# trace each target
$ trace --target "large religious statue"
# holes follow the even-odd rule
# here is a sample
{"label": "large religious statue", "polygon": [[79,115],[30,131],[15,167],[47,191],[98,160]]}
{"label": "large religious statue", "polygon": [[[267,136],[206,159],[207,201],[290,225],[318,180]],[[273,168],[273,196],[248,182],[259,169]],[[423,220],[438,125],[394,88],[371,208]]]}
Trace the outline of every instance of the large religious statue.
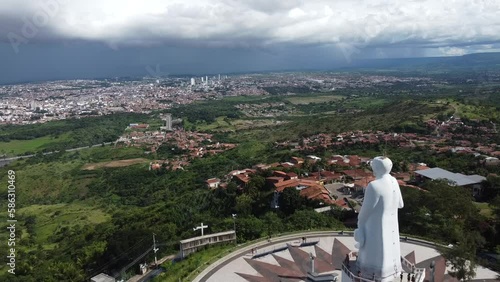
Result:
{"label": "large religious statue", "polygon": [[399,185],[396,179],[389,174],[392,168],[392,163],[390,159],[386,157],[375,157],[371,163],[372,170],[376,179],[369,183],[365,190],[365,194],[361,209],[358,218],[358,227],[353,234],[356,241],[356,247],[359,249],[357,263],[361,276],[368,278],[375,278],[376,281],[393,281],[395,276],[402,271],[400,255],[401,256],[399,236],[398,211],[404,205]]}

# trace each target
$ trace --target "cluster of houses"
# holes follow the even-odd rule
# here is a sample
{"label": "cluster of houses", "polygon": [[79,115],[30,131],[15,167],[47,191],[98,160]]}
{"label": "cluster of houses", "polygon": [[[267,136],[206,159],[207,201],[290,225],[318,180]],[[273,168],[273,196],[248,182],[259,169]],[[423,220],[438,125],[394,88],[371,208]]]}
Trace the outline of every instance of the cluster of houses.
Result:
{"label": "cluster of houses", "polygon": [[482,162],[486,165],[500,165],[500,146],[495,143],[497,132],[494,124],[490,123],[482,124],[477,121],[473,121],[479,125],[467,125],[458,118],[452,117],[448,121],[442,122],[432,119],[427,121],[426,125],[433,134],[400,133],[391,133],[380,131],[351,131],[338,134],[319,134],[303,138],[297,141],[288,141],[276,143],[277,147],[284,148],[288,148],[293,151],[312,152],[317,150],[332,149],[355,145],[367,145],[384,144],[409,149],[425,146],[426,150],[437,153],[444,153],[471,154],[475,156],[482,156]]}
{"label": "cluster of houses", "polygon": [[388,133],[380,131],[352,131],[338,134],[319,134],[303,138],[299,141],[288,141],[276,143],[277,147],[289,148],[293,151],[312,151],[320,149],[332,148],[352,145],[357,144],[363,144],[372,145],[382,143],[389,143],[398,145],[402,147],[415,147],[410,140],[417,135],[413,134],[400,134]]}
{"label": "cluster of houses", "polygon": [[212,134],[192,131],[186,131],[182,129],[178,129],[174,131],[148,131],[150,125],[146,124],[131,124],[125,134],[116,141],[116,146],[128,146],[144,148],[148,148],[150,153],[155,153],[161,145],[166,143],[174,146],[184,152],[174,159],[153,161],[150,165],[150,170],[155,170],[159,169],[163,166],[173,170],[180,169],[190,164],[190,160],[196,158],[200,158],[206,155],[215,155],[234,148],[237,146],[236,144],[215,142]]}
{"label": "cluster of houses", "polygon": [[[272,175],[266,178],[266,184],[272,187],[276,193],[281,193],[284,189],[293,188],[299,190],[300,195],[309,199],[317,200],[329,205],[333,204],[343,208],[349,209],[349,204],[341,197],[337,197],[329,187],[342,188],[344,194],[349,195],[358,193],[363,194],[364,190],[371,181],[375,179],[369,168],[370,158],[355,155],[345,156],[336,155],[326,160],[327,164],[339,166],[343,169],[335,171],[323,170],[315,172],[302,173],[302,176],[295,173],[292,168],[296,168],[304,171],[304,163],[313,164],[322,159],[309,154],[306,158],[292,157],[289,162],[266,164],[258,164],[250,168],[232,171],[226,175],[225,179],[213,178],[205,180],[209,189],[226,188],[229,182],[235,182],[241,190],[246,188],[253,174],[266,171],[271,172]],[[453,173],[440,168],[429,168],[426,164],[420,163],[408,164],[408,172],[393,172],[392,175],[397,179],[400,186],[405,186],[416,189],[423,190],[415,185],[429,179],[433,180],[440,179],[447,180],[450,185],[469,188],[476,197],[481,191],[481,182],[487,178],[477,175],[466,175],[458,173]]]}
{"label": "cluster of houses", "polygon": [[[272,186],[274,190],[278,193],[282,192],[285,188],[294,188],[300,191],[300,195],[309,199],[319,200],[327,204],[334,204],[335,201],[323,184],[327,182],[332,182],[336,180],[340,180],[341,175],[330,171],[313,172],[306,175],[300,175],[288,169],[293,168],[301,168],[306,160],[296,157],[292,157],[290,162],[267,164],[258,164],[250,168],[239,170],[234,170],[227,174],[225,181],[217,178],[207,179],[206,184],[210,189],[223,188],[227,187],[227,184],[232,181],[237,184],[239,188],[244,189],[248,184],[252,176],[259,172],[268,171],[272,171],[272,176],[266,177],[266,184]],[[320,159],[314,156],[308,156],[310,162],[314,162]],[[286,169],[288,172],[283,171],[279,169]]]}
{"label": "cluster of houses", "polygon": [[227,174],[224,180],[212,178],[205,181],[209,189],[225,188],[229,182],[233,182],[237,184],[240,189],[245,189],[253,175],[265,171],[271,171],[272,175],[266,178],[266,184],[270,186],[278,193],[288,188],[294,188],[300,191],[300,195],[309,199],[318,200],[326,204],[337,204],[342,207],[345,204],[339,202],[325,186],[325,184],[334,183],[341,183],[345,184],[346,189],[353,189],[361,192],[372,179],[371,172],[361,167],[363,163],[366,164],[370,159],[357,156],[333,156],[327,163],[334,163],[343,165],[346,169],[340,172],[324,170],[299,175],[291,170],[291,168],[303,169],[305,162],[314,163],[321,159],[311,155],[305,159],[297,157],[292,157],[289,162],[266,164],[258,164],[250,168],[239,170],[234,170]]}

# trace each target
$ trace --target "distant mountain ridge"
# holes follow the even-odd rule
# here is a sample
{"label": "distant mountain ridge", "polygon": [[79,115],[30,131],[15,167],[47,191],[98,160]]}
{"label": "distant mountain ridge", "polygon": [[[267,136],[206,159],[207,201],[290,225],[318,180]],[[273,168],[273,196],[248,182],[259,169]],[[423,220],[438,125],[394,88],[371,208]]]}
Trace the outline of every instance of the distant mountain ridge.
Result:
{"label": "distant mountain ridge", "polygon": [[[407,73],[420,73],[457,71],[462,72],[492,70],[500,70],[500,52],[492,52],[490,53],[476,53],[459,56],[433,57],[397,58],[371,59],[364,59],[354,60],[348,63],[339,61],[333,62],[330,67],[322,68],[307,68],[295,69],[285,68],[281,69],[255,70],[224,72],[219,73],[222,75],[235,75],[298,72],[359,71],[381,71],[385,70],[394,71],[403,71]],[[43,79],[23,80],[7,82],[0,81],[0,85],[32,83],[37,83],[47,81],[64,80],[81,79],[112,80],[116,81],[125,80],[141,80],[148,77],[148,74],[144,72],[144,66],[129,67],[130,75],[103,77],[95,77],[89,76],[83,77],[63,78]],[[178,78],[182,78],[187,79],[191,77],[210,76],[218,75],[218,73],[191,74],[184,72],[184,73],[163,75],[163,77]],[[150,79],[156,79],[156,77],[149,76]]]}
{"label": "distant mountain ridge", "polygon": [[468,54],[461,56],[433,57],[406,58],[388,59],[378,59],[360,60],[355,62],[345,69],[378,69],[389,68],[415,70],[415,71],[429,69],[469,70],[498,68],[500,71],[500,52],[493,52],[491,53],[480,53]]}

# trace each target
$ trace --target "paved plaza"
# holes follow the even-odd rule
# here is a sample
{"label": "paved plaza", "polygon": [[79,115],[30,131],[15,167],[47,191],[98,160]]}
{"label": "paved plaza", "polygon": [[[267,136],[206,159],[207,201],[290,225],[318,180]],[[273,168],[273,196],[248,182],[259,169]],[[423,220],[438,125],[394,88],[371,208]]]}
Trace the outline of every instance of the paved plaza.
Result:
{"label": "paved plaza", "polygon": [[[293,238],[289,236],[284,239],[280,238],[273,239],[274,243],[268,243],[250,246],[236,254],[231,254],[220,260],[215,266],[199,275],[195,281],[219,282],[227,281],[232,282],[295,282],[304,281],[307,274],[311,269],[311,254],[315,259],[315,272],[322,273],[338,273],[338,281],[342,281],[341,268],[347,254],[353,255],[351,251],[357,251],[354,247],[355,242],[352,236],[340,235],[336,232],[311,233]],[[458,281],[447,274],[450,269],[446,267],[444,259],[437,250],[422,242],[410,240],[401,240],[401,255],[417,267],[425,269],[426,277],[430,276],[429,267],[432,260],[436,261],[435,281]],[[476,271],[477,275],[474,281],[494,281],[498,274],[483,267],[478,267]],[[355,267],[355,255],[349,264]],[[403,281],[407,281],[407,276],[405,272]],[[399,276],[393,280],[400,282]],[[411,269],[403,268],[407,271]]]}

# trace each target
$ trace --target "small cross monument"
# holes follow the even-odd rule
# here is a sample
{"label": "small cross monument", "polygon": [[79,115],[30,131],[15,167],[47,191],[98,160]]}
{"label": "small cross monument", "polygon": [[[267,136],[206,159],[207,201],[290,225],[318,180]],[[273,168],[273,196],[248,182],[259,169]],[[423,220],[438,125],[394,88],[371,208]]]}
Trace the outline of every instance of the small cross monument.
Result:
{"label": "small cross monument", "polygon": [[204,236],[204,229],[208,227],[208,225],[203,225],[203,223],[201,223],[201,225],[194,228],[193,227],[193,231],[195,231],[201,229],[201,236]]}

